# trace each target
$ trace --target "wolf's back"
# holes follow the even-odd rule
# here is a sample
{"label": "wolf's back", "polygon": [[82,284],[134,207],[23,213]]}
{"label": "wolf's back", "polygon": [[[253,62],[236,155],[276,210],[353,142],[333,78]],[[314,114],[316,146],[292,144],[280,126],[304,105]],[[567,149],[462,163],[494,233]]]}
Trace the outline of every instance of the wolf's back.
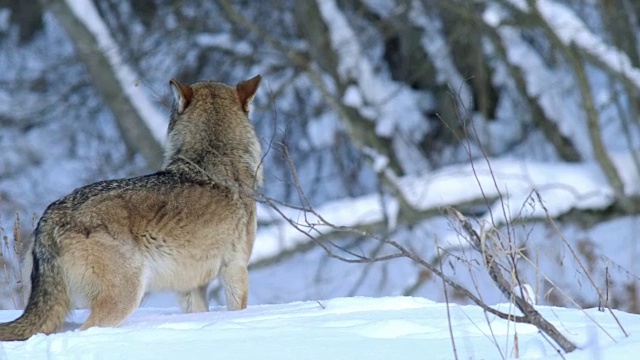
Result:
{"label": "wolf's back", "polygon": [[59,259],[59,250],[56,244],[55,231],[47,223],[49,214],[45,213],[37,226],[33,254],[33,267],[31,275],[32,288],[30,296],[24,313],[14,321],[0,325],[0,341],[8,341],[25,340],[35,334],[40,333],[50,334],[60,329],[63,324],[66,313],[70,310],[71,302],[63,272]]}

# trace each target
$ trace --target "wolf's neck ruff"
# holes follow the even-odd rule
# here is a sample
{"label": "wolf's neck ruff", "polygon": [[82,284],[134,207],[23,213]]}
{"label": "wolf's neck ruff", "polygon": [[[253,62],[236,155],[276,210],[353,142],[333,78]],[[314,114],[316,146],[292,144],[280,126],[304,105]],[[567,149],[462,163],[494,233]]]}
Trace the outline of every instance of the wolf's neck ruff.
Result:
{"label": "wolf's neck ruff", "polygon": [[237,176],[228,174],[222,174],[218,172],[206,170],[186,157],[176,156],[172,162],[164,170],[175,173],[183,178],[187,178],[196,183],[206,184],[223,187],[228,189],[235,193],[241,194],[249,196],[253,196],[257,187],[257,179],[254,178],[249,184],[245,184],[237,180]]}

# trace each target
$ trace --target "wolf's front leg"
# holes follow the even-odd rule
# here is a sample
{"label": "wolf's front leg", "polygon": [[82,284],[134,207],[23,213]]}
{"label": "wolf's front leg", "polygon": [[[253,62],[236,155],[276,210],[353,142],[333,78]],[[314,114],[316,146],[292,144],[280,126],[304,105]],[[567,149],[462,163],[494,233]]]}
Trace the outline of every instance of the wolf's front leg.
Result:
{"label": "wolf's front leg", "polygon": [[222,267],[220,274],[225,290],[227,310],[239,310],[247,308],[248,294],[248,272],[247,265],[243,263],[231,263]]}
{"label": "wolf's front leg", "polygon": [[182,310],[187,313],[204,312],[209,311],[208,303],[206,295],[208,284],[185,292],[181,292],[179,295],[179,299],[181,306]]}

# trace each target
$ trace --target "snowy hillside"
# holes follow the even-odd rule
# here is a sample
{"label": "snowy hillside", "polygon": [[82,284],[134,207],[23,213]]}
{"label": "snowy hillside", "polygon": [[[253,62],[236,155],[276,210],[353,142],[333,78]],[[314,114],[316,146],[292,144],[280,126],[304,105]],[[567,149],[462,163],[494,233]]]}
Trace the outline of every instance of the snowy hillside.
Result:
{"label": "snowy hillside", "polygon": [[[274,305],[258,305],[239,312],[226,312],[222,307],[205,314],[179,314],[176,309],[141,308],[119,328],[96,328],[81,332],[74,330],[87,315],[86,311],[76,311],[69,318],[66,332],[48,336],[37,335],[24,342],[0,343],[0,359],[261,359],[453,359],[454,355],[447,316],[447,305],[413,297],[397,297],[375,298],[357,297]],[[514,342],[516,338],[520,358],[553,358],[555,351],[532,326],[520,324],[514,325],[484,314],[478,307],[452,305],[449,309],[455,347],[459,359],[494,359],[515,357]],[[585,311],[540,306],[540,311],[580,346],[580,350],[565,356],[566,359],[623,359],[640,349],[640,316],[616,312],[631,337],[625,339],[611,315],[592,309]],[[20,311],[2,311],[0,321],[6,321],[18,315]],[[503,311],[510,305],[498,305]]]}

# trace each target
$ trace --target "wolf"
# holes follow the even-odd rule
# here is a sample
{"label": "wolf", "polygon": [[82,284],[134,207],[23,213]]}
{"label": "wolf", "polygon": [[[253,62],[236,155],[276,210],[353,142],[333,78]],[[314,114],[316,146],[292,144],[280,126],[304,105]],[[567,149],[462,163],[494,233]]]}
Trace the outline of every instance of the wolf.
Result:
{"label": "wolf", "polygon": [[182,309],[186,312],[208,312],[206,293],[208,284],[219,275],[225,291],[226,305],[229,310],[246,309],[248,294],[248,264],[257,230],[255,192],[262,183],[261,147],[253,127],[248,118],[249,108],[262,79],[259,75],[234,86],[208,81],[184,85],[173,79],[169,83],[174,98],[168,130],[162,170],[146,176],[97,182],[77,189],[65,197],[49,205],[36,226],[32,252],[31,290],[24,313],[16,320],[0,325],[0,341],[25,340],[37,333],[52,334],[60,329],[75,297],[85,298],[91,313],[80,329],[118,326],[136,309],[145,293],[160,290],[178,291]]}

